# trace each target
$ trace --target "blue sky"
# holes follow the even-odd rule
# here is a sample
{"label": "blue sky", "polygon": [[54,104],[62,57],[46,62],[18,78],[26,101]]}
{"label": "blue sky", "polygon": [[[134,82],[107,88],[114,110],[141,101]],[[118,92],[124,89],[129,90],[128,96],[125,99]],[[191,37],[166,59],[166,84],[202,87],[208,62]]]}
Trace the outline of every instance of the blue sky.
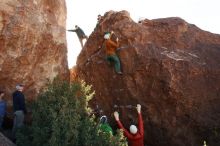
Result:
{"label": "blue sky", "polygon": [[[140,17],[143,17],[149,19],[163,18],[168,17],[180,17],[185,20],[189,23],[194,24],[204,30],[220,34],[220,21],[219,17],[220,13],[220,0],[66,0],[67,10],[67,29],[74,29],[74,25],[79,25],[83,29],[87,35],[91,34],[96,24],[97,20],[97,15],[100,14],[102,15],[106,12],[110,10],[118,11],[125,10],[129,11],[132,19],[137,22]],[[75,65],[77,57],[81,50],[81,46],[75,33],[71,32],[67,32],[67,38],[68,56],[69,68]]]}

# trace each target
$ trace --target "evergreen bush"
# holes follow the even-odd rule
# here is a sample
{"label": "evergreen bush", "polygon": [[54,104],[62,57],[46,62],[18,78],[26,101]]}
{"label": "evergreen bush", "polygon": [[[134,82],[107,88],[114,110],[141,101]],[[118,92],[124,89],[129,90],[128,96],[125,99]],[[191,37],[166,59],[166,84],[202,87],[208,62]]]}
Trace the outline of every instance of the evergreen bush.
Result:
{"label": "evergreen bush", "polygon": [[88,101],[92,99],[94,92],[91,91],[91,86],[86,85],[85,82],[75,82],[70,84],[59,80],[55,80],[52,84],[49,84],[47,89],[39,95],[36,101],[32,104],[32,108],[33,120],[31,126],[25,126],[18,131],[16,135],[17,141],[17,146],[127,146],[127,142],[123,136],[122,132],[118,132],[114,137],[111,134],[100,131],[94,116],[91,116],[91,110],[88,106]]}

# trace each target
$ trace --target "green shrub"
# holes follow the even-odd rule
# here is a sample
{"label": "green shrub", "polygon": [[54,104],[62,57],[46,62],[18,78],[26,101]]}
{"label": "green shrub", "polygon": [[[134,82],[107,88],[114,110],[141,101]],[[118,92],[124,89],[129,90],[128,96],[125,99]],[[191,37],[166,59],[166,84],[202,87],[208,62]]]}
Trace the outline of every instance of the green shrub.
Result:
{"label": "green shrub", "polygon": [[107,133],[104,133],[97,128],[97,122],[95,122],[94,117],[90,116],[91,110],[88,106],[88,101],[93,98],[94,92],[91,92],[91,86],[87,86],[84,82],[79,83],[77,82],[70,84],[59,80],[55,80],[52,84],[48,85],[48,88],[42,93],[38,96],[37,101],[34,102],[32,106],[33,116],[33,121],[31,126],[26,126],[19,130],[16,135],[17,139],[17,145],[20,146],[99,146],[126,146],[127,143],[121,132],[117,132],[117,136],[113,136]]}

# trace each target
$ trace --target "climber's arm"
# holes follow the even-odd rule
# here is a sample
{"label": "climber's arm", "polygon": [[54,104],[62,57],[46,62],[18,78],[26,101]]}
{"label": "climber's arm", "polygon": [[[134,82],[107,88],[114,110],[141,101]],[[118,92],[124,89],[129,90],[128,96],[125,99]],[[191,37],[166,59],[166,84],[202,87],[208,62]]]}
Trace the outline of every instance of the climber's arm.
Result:
{"label": "climber's arm", "polygon": [[119,115],[118,112],[114,112],[114,116],[117,123],[120,129],[122,129],[125,136],[129,138],[132,138],[132,136],[128,131],[128,130],[124,128],[124,127],[120,121],[119,119]]}
{"label": "climber's arm", "polygon": [[112,46],[116,49],[120,46],[119,45],[118,40],[116,44],[114,41],[110,40],[109,42],[111,45]]}
{"label": "climber's arm", "polygon": [[71,32],[76,32],[76,29],[72,30],[67,30]]}
{"label": "climber's arm", "polygon": [[139,104],[137,104],[138,120],[138,128],[140,132],[140,133],[143,137],[144,133],[144,129],[142,116],[141,111],[141,105]]}

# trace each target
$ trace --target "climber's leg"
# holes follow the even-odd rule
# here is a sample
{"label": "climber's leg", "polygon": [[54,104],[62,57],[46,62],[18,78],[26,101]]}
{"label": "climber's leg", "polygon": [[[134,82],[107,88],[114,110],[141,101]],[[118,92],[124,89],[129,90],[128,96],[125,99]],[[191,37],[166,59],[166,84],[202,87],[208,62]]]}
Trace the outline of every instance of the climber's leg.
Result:
{"label": "climber's leg", "polygon": [[88,40],[88,36],[85,35],[84,37],[86,40],[87,41]]}
{"label": "climber's leg", "polygon": [[79,38],[80,43],[82,48],[83,48],[83,39],[81,38]]}
{"label": "climber's leg", "polygon": [[111,62],[115,62],[114,61],[111,56],[107,56],[106,58],[108,65],[111,65]]}
{"label": "climber's leg", "polygon": [[120,61],[117,55],[112,55],[112,59],[114,60],[115,71],[119,74],[122,74],[121,69]]}

